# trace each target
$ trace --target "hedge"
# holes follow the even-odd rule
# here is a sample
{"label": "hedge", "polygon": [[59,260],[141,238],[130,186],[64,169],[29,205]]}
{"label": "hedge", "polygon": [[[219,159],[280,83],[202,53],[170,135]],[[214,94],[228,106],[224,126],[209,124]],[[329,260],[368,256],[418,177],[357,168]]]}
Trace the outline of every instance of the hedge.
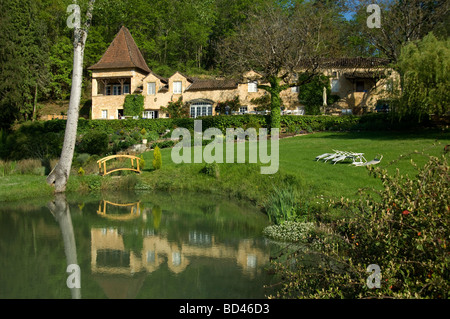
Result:
{"label": "hedge", "polygon": [[[302,130],[321,131],[331,130],[336,131],[359,130],[383,130],[390,129],[407,128],[418,123],[410,119],[394,119],[390,114],[380,113],[373,113],[361,116],[337,116],[315,115],[295,116],[297,115],[285,115],[281,116],[281,123],[282,129],[295,127]],[[128,132],[145,129],[148,132],[152,131],[160,133],[179,127],[187,128],[192,131],[194,128],[194,119],[190,118],[184,118],[172,119],[168,118],[152,119],[99,120],[87,120],[81,117],[78,123],[78,133],[82,135],[93,130],[101,131],[109,134],[121,131]],[[270,123],[268,115],[253,115],[248,114],[229,116],[225,115],[201,117],[203,131],[212,127],[218,128],[225,132],[226,128],[231,128],[242,127],[245,129],[249,127],[266,127]],[[38,132],[45,133],[58,133],[65,130],[65,120],[52,120],[44,122],[31,122],[22,125],[19,129],[22,133],[31,134]]]}
{"label": "hedge", "polygon": [[[398,118],[394,114],[384,113],[373,113],[360,116],[331,116],[317,115],[303,116],[287,115],[281,116],[281,126],[287,133],[294,133],[320,131],[377,131],[411,129],[421,126],[426,127],[435,125],[427,119],[418,124],[417,118]],[[19,126],[13,132],[0,131],[0,158],[15,160],[45,156],[51,158],[59,155],[62,145],[66,123],[66,120],[43,121],[27,122]],[[133,134],[139,135],[143,128],[147,132],[162,134],[175,128],[182,127],[194,131],[194,119],[190,118],[171,119],[167,118],[154,119],[98,120],[87,120],[81,117],[78,123],[79,143],[83,141],[85,134],[92,132],[101,132],[108,135],[125,135],[133,137]],[[226,128],[232,128],[241,127],[245,129],[252,127],[256,128],[267,127],[270,117],[266,115],[253,115],[247,114],[229,116],[225,115],[201,117],[203,131],[212,127],[218,128],[225,133]],[[125,143],[115,144],[121,149],[129,145]],[[135,143],[131,139],[129,143]],[[140,140],[138,136],[135,140]]]}

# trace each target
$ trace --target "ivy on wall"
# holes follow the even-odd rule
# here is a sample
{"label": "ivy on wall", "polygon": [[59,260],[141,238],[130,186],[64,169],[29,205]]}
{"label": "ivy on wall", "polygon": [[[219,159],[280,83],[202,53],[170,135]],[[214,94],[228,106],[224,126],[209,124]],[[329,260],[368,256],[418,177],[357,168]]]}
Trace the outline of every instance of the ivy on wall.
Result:
{"label": "ivy on wall", "polygon": [[142,117],[142,116],[144,109],[144,96],[142,95],[134,94],[132,95],[128,95],[125,97],[125,101],[123,106],[124,112],[124,116],[137,116]]}

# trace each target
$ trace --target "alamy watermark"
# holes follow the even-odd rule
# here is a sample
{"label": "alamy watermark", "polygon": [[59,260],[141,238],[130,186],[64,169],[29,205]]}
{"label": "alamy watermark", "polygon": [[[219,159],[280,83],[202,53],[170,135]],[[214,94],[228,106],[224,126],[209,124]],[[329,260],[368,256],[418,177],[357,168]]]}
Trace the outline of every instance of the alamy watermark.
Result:
{"label": "alamy watermark", "polygon": [[66,21],[67,26],[72,29],[75,28],[80,28],[81,24],[81,10],[79,5],[74,4],[70,4],[67,8],[67,13],[73,13],[71,14],[70,14]]}
{"label": "alamy watermark", "polygon": [[372,4],[367,7],[367,13],[371,13],[371,14],[367,19],[367,26],[372,29],[375,28],[381,28],[381,10],[378,4]]}
{"label": "alamy watermark", "polygon": [[[189,130],[185,128],[178,128],[173,131],[171,139],[178,140],[181,136],[182,140],[172,148],[171,158],[173,162],[177,164],[184,163],[192,163],[192,149],[193,151],[193,163],[205,163],[246,163],[246,145],[248,145],[248,163],[258,163],[258,155],[260,164],[269,164],[269,166],[262,166],[260,169],[261,174],[275,174],[279,168],[279,129],[273,127],[270,132],[270,155],[268,147],[268,131],[264,128],[260,128],[257,135],[256,128],[249,128],[245,131],[241,128],[227,128],[225,137],[219,128],[208,128],[203,133],[201,120],[194,120],[194,144],[191,148],[191,134]],[[203,140],[213,140],[203,148]],[[223,143],[225,139],[225,155]],[[235,148],[238,150],[235,157]]]}
{"label": "alamy watermark", "polygon": [[366,283],[368,287],[368,288],[372,289],[377,288],[381,288],[381,280],[382,278],[381,271],[380,267],[376,264],[372,264],[367,267],[366,271],[372,274],[367,277]]}
{"label": "alamy watermark", "polygon": [[66,272],[70,274],[68,277],[66,281],[67,287],[70,289],[77,288],[81,288],[81,271],[79,265],[75,264],[71,264],[67,266]]}

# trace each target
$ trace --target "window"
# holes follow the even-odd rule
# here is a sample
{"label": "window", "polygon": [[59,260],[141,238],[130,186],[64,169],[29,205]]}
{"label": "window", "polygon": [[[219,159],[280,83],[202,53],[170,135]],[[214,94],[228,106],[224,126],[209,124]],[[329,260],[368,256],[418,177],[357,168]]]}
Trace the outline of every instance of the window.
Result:
{"label": "window", "polygon": [[352,109],[342,109],[342,114],[345,115],[352,115]]}
{"label": "window", "polygon": [[248,92],[256,92],[258,91],[257,86],[258,82],[256,81],[249,81],[248,84]]}
{"label": "window", "polygon": [[157,118],[157,112],[155,111],[144,111],[143,114],[143,118],[146,119],[153,119]]}
{"label": "window", "polygon": [[123,93],[125,94],[129,94],[130,92],[130,85],[128,84],[124,84],[123,89]]}
{"label": "window", "polygon": [[113,95],[121,95],[121,85],[113,85]]}
{"label": "window", "polygon": [[181,253],[179,252],[173,252],[172,255],[172,264],[175,266],[179,266],[181,263]]}
{"label": "window", "polygon": [[101,118],[104,119],[108,119],[108,111],[106,110],[102,110],[101,113]]}
{"label": "window", "polygon": [[357,81],[356,84],[356,92],[364,92],[364,81]]}
{"label": "window", "polygon": [[156,258],[155,257],[155,251],[147,251],[147,263],[154,263]]}
{"label": "window", "polygon": [[386,90],[391,93],[393,92],[393,80],[391,79],[387,81],[385,85]]}
{"label": "window", "polygon": [[207,103],[194,103],[196,104],[192,104],[190,108],[190,116],[191,118],[195,118],[201,116],[211,116],[212,114],[212,105]]}
{"label": "window", "polygon": [[248,107],[246,106],[241,107],[239,109],[239,113],[240,113],[244,114],[248,112]]}
{"label": "window", "polygon": [[295,93],[299,93],[299,86],[295,86],[291,88],[291,92]]}
{"label": "window", "polygon": [[182,82],[180,81],[175,81],[177,82],[173,82],[173,93],[176,94],[181,94],[182,92]]}
{"label": "window", "polygon": [[149,83],[148,84],[148,89],[147,94],[150,95],[155,95],[156,93],[156,84],[155,82],[151,82]]}
{"label": "window", "polygon": [[106,95],[111,95],[111,85],[107,85],[109,86],[106,86]]}
{"label": "window", "polygon": [[332,79],[331,86],[331,92],[335,92],[333,93],[339,92],[340,88],[340,85],[339,80],[335,80],[337,79],[333,80]]}

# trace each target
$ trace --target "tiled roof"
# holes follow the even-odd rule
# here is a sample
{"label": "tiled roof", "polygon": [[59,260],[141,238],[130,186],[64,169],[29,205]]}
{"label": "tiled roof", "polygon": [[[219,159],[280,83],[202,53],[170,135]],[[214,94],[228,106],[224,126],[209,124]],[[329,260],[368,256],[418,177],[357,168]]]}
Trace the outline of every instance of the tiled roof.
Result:
{"label": "tiled roof", "polygon": [[238,86],[238,82],[234,80],[229,79],[219,80],[214,79],[206,80],[200,80],[196,79],[186,90],[187,91],[194,91],[215,90],[219,90],[236,89]]}
{"label": "tiled roof", "polygon": [[384,67],[389,64],[389,60],[381,58],[372,58],[357,57],[353,58],[338,58],[326,61],[324,65],[328,67],[345,68],[369,68]]}
{"label": "tiled roof", "polygon": [[346,78],[351,79],[375,79],[380,78],[384,76],[384,73],[381,71],[373,71],[359,72],[353,71],[355,72],[345,72],[344,75]]}
{"label": "tiled roof", "polygon": [[310,67],[317,63],[317,66],[322,69],[325,68],[374,68],[387,67],[390,62],[388,59],[371,57],[345,57],[341,58],[337,58],[323,59],[314,60],[314,59],[302,61],[301,66],[306,67]]}
{"label": "tiled roof", "polygon": [[149,73],[154,76],[160,80],[162,82],[166,84],[168,83],[168,79],[161,76],[160,76],[152,71]]}
{"label": "tiled roof", "polygon": [[106,69],[129,68],[137,68],[145,72],[150,73],[151,71],[147,65],[143,57],[129,31],[126,27],[122,26],[118,33],[98,63],[88,68],[91,70]]}

